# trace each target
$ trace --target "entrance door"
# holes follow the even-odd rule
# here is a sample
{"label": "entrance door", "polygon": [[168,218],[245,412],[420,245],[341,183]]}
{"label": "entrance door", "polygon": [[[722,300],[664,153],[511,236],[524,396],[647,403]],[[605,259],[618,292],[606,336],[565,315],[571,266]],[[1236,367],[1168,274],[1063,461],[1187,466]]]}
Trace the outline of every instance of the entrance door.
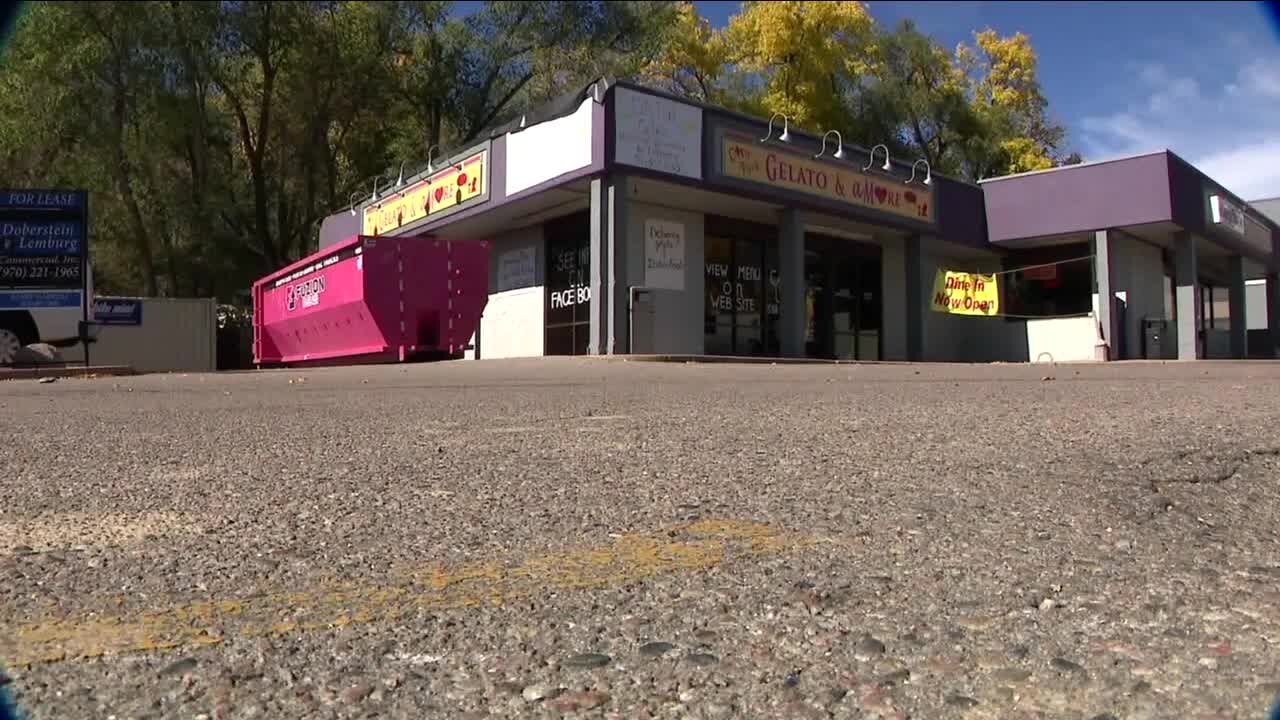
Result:
{"label": "entrance door", "polygon": [[587,355],[590,330],[590,213],[584,212],[547,222],[545,226],[547,273],[545,312],[545,355]]}
{"label": "entrance door", "polygon": [[881,287],[881,261],[878,247],[856,244],[849,241],[809,236],[806,240],[806,329],[806,354],[811,357],[856,360],[879,360],[881,355],[882,296]]}

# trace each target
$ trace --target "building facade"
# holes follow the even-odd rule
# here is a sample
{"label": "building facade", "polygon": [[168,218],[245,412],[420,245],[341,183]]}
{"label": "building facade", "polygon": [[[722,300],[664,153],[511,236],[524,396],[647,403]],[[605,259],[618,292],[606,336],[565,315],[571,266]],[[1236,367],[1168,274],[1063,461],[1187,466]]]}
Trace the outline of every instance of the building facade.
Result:
{"label": "building facade", "polygon": [[[1275,356],[1278,225],[1169,152],[970,183],[934,174],[924,161],[845,144],[837,131],[803,133],[780,114],[767,121],[689,102],[626,83],[601,80],[447,157],[436,158],[421,172],[384,187],[324,221],[320,247],[354,235],[420,235],[491,242],[490,297],[470,354],[479,358],[590,354],[673,354],[982,362],[1154,357]],[[990,312],[959,314],[938,299],[949,271],[996,279]],[[1266,286],[1267,331],[1248,348],[1244,287],[1255,277]],[[1203,324],[1216,287],[1225,290],[1229,322]]]}

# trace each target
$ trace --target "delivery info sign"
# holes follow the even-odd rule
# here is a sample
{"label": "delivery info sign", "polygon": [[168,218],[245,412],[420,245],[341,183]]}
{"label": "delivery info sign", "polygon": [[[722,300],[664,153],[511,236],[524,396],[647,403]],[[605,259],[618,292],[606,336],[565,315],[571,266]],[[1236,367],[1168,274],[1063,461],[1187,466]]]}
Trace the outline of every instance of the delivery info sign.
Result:
{"label": "delivery info sign", "polygon": [[[72,191],[0,190],[0,292],[17,298],[43,296],[32,291],[53,290],[85,292],[87,253],[86,192]],[[77,295],[74,305],[81,304]]]}

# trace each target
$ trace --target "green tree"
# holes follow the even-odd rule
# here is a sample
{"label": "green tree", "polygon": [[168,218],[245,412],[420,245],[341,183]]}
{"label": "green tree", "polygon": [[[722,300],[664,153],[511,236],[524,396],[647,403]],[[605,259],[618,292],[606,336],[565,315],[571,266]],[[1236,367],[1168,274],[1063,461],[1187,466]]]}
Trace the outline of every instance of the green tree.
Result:
{"label": "green tree", "polygon": [[952,56],[908,25],[889,33],[877,29],[862,3],[747,2],[724,29],[713,30],[690,2],[493,1],[462,17],[453,3],[430,0],[281,2],[213,0],[32,2],[19,23],[0,70],[0,180],[11,186],[79,187],[91,191],[92,256],[98,288],[105,292],[237,297],[255,278],[313,249],[320,219],[394,177],[403,163],[416,171],[434,145],[456,151],[518,113],[601,75],[636,76],[683,94],[764,116],[779,110],[809,130],[839,129],[850,142],[889,144],[895,153],[922,156],[938,169],[975,177],[1072,161],[1059,156],[1063,129],[1049,121],[1028,38],[984,32]]}
{"label": "green tree", "polygon": [[962,146],[967,140],[982,131],[967,94],[967,79],[950,54],[927,36],[919,32],[911,21],[904,21],[892,32],[883,33],[879,42],[882,60],[871,88],[869,104],[878,115],[882,124],[892,128],[887,134],[892,137],[891,150],[926,160],[933,169],[943,173],[963,174]]}
{"label": "green tree", "polygon": [[907,21],[890,31],[876,26],[862,2],[745,2],[723,30],[712,29],[691,3],[681,3],[665,37],[665,49],[645,69],[643,79],[662,89],[766,117],[779,111],[810,131],[840,130],[845,140],[867,145],[886,143],[893,155],[923,158],[936,170],[972,179],[1067,163],[1059,154],[1066,132],[1050,119],[1036,73],[1037,58],[1027,36],[1000,37],[990,30],[975,34],[975,47],[962,46],[952,54]]}
{"label": "green tree", "polygon": [[956,53],[957,63],[968,79],[972,107],[981,125],[981,129],[966,146],[966,170],[970,176],[976,178],[1050,168],[1055,165],[1065,136],[1065,129],[1047,116],[1048,100],[1044,97],[1037,75],[1038,58],[1027,35],[1022,32],[1002,38],[992,29],[975,33],[974,47],[961,44]]}

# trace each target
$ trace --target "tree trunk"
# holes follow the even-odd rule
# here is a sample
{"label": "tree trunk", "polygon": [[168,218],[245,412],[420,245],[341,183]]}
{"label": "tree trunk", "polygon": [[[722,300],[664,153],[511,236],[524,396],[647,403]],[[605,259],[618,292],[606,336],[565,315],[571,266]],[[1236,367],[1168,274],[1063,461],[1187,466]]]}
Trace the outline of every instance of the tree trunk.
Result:
{"label": "tree trunk", "polygon": [[261,105],[258,110],[256,132],[252,129],[243,97],[226,77],[219,73],[215,80],[231,104],[239,131],[240,143],[248,164],[253,197],[252,233],[259,247],[249,247],[263,258],[263,269],[268,272],[277,269],[281,263],[281,254],[272,236],[270,206],[270,189],[268,185],[266,162],[276,68],[271,59],[271,3],[262,5],[261,37],[258,46],[252,49],[261,66],[262,78]]}
{"label": "tree trunk", "polygon": [[137,249],[147,296],[157,296],[158,290],[155,263],[145,223],[133,189],[125,143],[128,110],[124,74],[118,56],[113,71],[113,148],[114,152],[113,175],[118,192],[124,202]]}

